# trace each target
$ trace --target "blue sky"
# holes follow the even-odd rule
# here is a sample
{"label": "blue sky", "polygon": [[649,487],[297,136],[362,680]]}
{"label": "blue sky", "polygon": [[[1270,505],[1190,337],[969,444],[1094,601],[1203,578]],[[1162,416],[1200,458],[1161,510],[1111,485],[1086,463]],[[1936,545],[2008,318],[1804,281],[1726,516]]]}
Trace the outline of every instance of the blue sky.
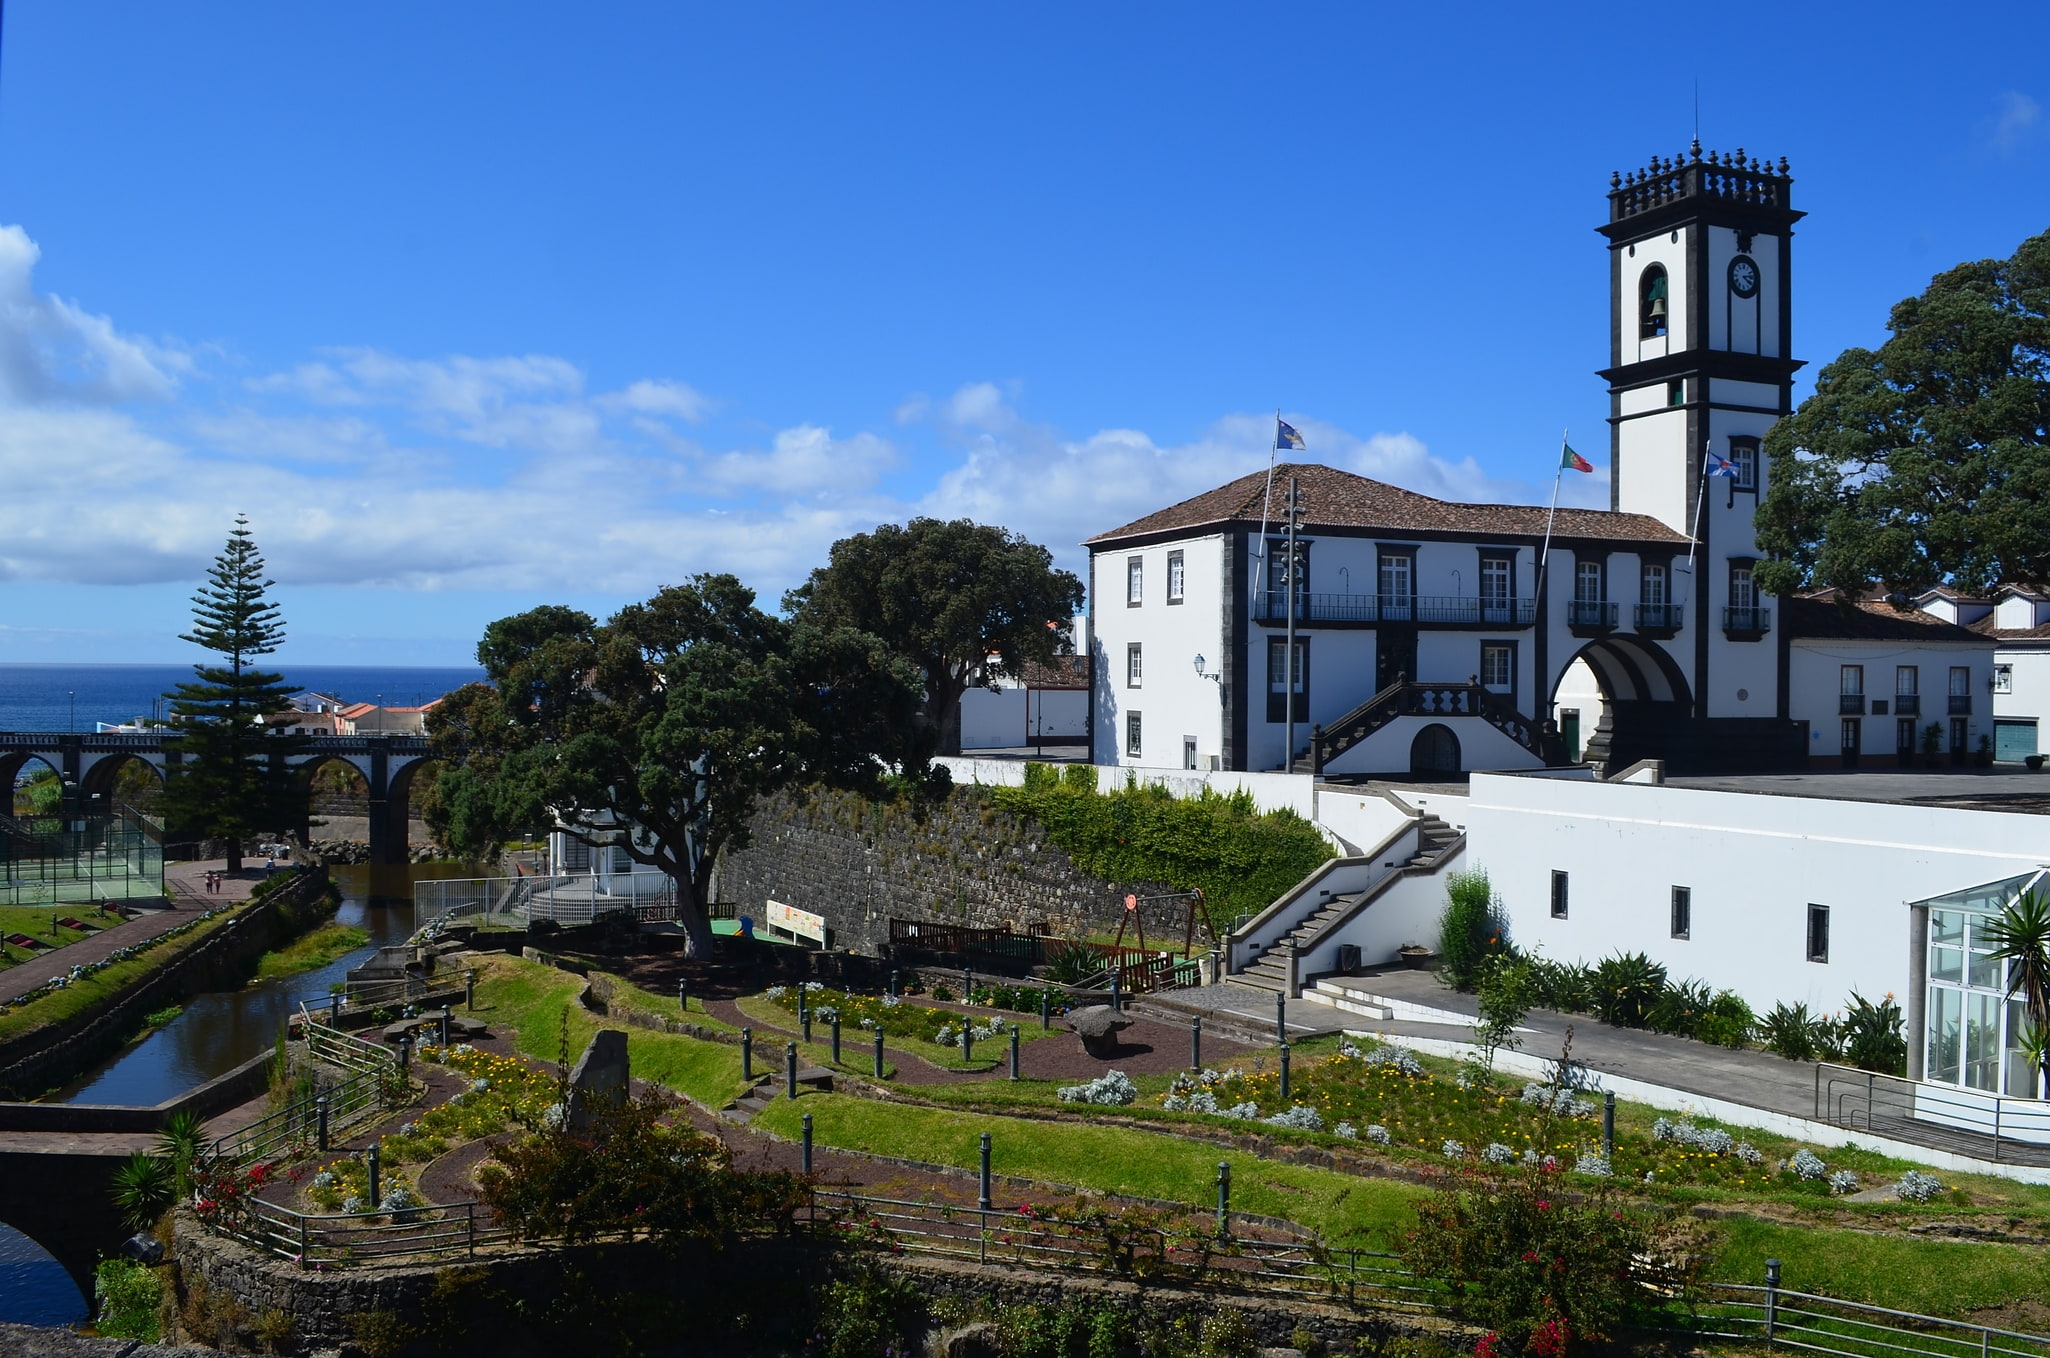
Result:
{"label": "blue sky", "polygon": [[[1259,467],[1277,405],[1309,436],[1311,456],[1440,496],[1542,500],[1562,426],[1606,474],[1604,194],[1609,173],[1687,146],[1698,77],[1704,145],[1791,159],[1796,180],[1796,348],[1816,368],[1849,344],[1878,342],[1888,306],[1957,260],[2003,254],[2050,223],[2050,75],[2018,54],[2050,51],[2050,9],[2038,4],[1697,10],[1484,6],[89,5],[11,0],[0,71],[0,660],[179,660],[190,585],[244,510],[278,577],[298,663],[462,663],[488,619],[551,600],[603,611],[697,570],[732,569],[773,600],[843,535],[914,514],[968,515],[1027,532],[1079,568],[1078,539]],[[1599,475],[1568,491],[1605,504]]]}

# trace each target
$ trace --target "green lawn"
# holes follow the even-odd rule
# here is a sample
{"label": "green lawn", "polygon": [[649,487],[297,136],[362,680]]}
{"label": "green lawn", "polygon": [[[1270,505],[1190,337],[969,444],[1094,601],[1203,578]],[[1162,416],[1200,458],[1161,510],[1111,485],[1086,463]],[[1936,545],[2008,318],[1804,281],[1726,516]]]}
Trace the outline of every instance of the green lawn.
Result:
{"label": "green lawn", "polygon": [[[889,1051],[911,1053],[944,1070],[974,1073],[988,1072],[1008,1064],[1008,1037],[974,1045],[972,1062],[962,1063],[959,1049],[909,1037],[890,1036],[885,1041],[886,1071],[894,1074],[894,1065],[887,1060]],[[735,1001],[741,1012],[762,1028],[779,1028],[792,1033],[801,1031],[796,1015],[759,996],[747,996]],[[865,1029],[842,1026],[843,1068],[862,1074],[873,1074],[873,1035]],[[825,1042],[816,1041],[804,1050],[826,1053],[826,1059],[814,1062],[822,1066],[830,1066],[830,1026],[815,1020],[812,1026],[813,1039],[826,1038]],[[771,1041],[770,1035],[758,1033],[758,1041]]]}
{"label": "green lawn", "polygon": [[[53,921],[60,917],[75,918],[103,929],[113,927],[123,922],[119,915],[102,915],[94,907],[81,903],[69,903],[59,906],[0,906],[0,937],[21,932],[55,950],[95,935],[56,926]],[[13,964],[24,962],[54,964],[59,960],[52,951],[34,952],[9,945],[0,945],[0,959]]]}
{"label": "green lawn", "polygon": [[258,964],[258,976],[265,978],[296,975],[321,968],[368,943],[370,934],[362,928],[330,922],[316,928],[280,949],[264,954]]}
{"label": "green lawn", "polygon": [[[0,1018],[0,1045],[14,1040],[112,1002],[140,979],[160,969],[240,914],[239,907],[202,922],[177,938],[160,943],[141,955],[113,964],[26,1005],[9,1008]],[[39,956],[32,965],[48,968],[48,976],[62,975],[68,966],[60,954]]]}

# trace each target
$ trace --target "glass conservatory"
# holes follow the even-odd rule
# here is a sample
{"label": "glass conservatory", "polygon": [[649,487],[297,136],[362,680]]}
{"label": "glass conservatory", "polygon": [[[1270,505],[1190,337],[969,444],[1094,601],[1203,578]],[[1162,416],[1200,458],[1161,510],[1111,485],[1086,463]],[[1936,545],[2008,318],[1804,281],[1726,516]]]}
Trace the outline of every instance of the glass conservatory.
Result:
{"label": "glass conservatory", "polygon": [[2007,966],[1991,956],[1990,926],[1999,913],[2027,891],[2050,889],[2050,870],[2039,870],[1912,903],[1924,947],[1920,1024],[1911,1024],[1911,1043],[1920,1029],[1919,1069],[1909,1072],[1928,1083],[2012,1098],[2035,1099],[2042,1097],[2039,1075],[2019,1049],[2029,1019],[2023,997],[2009,995]]}

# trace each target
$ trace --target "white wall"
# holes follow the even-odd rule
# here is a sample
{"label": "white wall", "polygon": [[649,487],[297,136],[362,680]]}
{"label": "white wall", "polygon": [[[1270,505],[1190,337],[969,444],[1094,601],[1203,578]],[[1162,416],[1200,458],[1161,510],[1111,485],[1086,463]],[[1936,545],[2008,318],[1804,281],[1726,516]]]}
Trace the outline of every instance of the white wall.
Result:
{"label": "white wall", "polygon": [[[1793,641],[1790,648],[1790,717],[1810,723],[1809,756],[1828,765],[1841,758],[1840,709],[1842,665],[1863,664],[1866,714],[1862,719],[1862,764],[1891,768],[1896,752],[1896,669],[1903,665],[1917,666],[1921,712],[1915,719],[1919,752],[1921,730],[1932,722],[1944,728],[1944,751],[1949,751],[1948,683],[1950,667],[1960,665],[1971,669],[1972,708],[1966,750],[1976,752],[1980,737],[1993,734],[1991,682],[1994,651],[1989,644],[1940,645],[1925,643],[1816,638]],[[1886,716],[1869,715],[1875,699],[1889,704]]]}
{"label": "white wall", "polygon": [[1433,872],[1396,876],[1387,888],[1341,928],[1332,931],[1299,957],[1299,976],[1308,977],[1337,970],[1337,949],[1345,944],[1360,947],[1362,966],[1376,966],[1394,961],[1399,948],[1412,943],[1435,948],[1439,939],[1440,923],[1447,900],[1447,877],[1467,867],[1470,855],[1462,851],[1441,862]]}
{"label": "white wall", "polygon": [[2050,741],[2050,732],[2040,730],[2040,724],[2050,721],[2050,649],[2001,646],[1994,654],[1995,663],[2009,666],[2010,691],[1993,695],[1994,713],[1999,718],[2033,718],[2039,722],[2039,750]]}
{"label": "white wall", "polygon": [[[1515,942],[1557,960],[1593,961],[1617,951],[1641,951],[1667,966],[1673,978],[1692,977],[1735,991],[1760,1011],[1778,1001],[1807,1003],[1812,1011],[1838,1012],[1853,988],[1872,999],[1891,992],[1907,1007],[1910,944],[1907,902],[2018,874],[2050,859],[2050,817],[1517,775],[1479,774],[1471,782],[1466,867],[1486,869],[1505,901]],[[1831,957],[1826,965],[1805,961],[1806,906],[1811,902],[1831,906]],[[1692,938],[1669,937],[1670,887],[1692,887]],[[1569,873],[1569,917],[1558,921],[1549,914],[1551,871]]]}
{"label": "white wall", "polygon": [[1026,743],[1027,725],[1027,694],[1023,688],[1008,688],[995,691],[973,687],[963,693],[960,704],[961,718],[961,746],[966,749],[1019,747]]}
{"label": "white wall", "polygon": [[1083,689],[1034,689],[1027,690],[1026,733],[1041,743],[1078,743],[1086,737],[1090,693]]}
{"label": "white wall", "polygon": [[1423,728],[1440,723],[1452,731],[1459,742],[1462,770],[1528,769],[1542,767],[1542,760],[1482,718],[1461,716],[1448,719],[1431,716],[1397,716],[1366,740],[1346,750],[1324,767],[1330,774],[1395,773],[1406,775],[1410,768],[1412,743]]}
{"label": "white wall", "polygon": [[[1223,710],[1218,681],[1198,675],[1193,657],[1203,655],[1207,674],[1220,673],[1223,663],[1223,536],[1214,534],[1133,549],[1106,549],[1091,556],[1095,595],[1091,601],[1096,729],[1092,760],[1099,764],[1178,766],[1182,760],[1184,736],[1195,736],[1199,768],[1223,751]],[[1168,556],[1181,551],[1184,561],[1183,602],[1167,602]],[[1128,604],[1126,562],[1133,556],[1143,561],[1144,590],[1138,606]],[[1142,746],[1138,756],[1126,754],[1126,715],[1136,711],[1141,715]],[[1134,642],[1141,647],[1141,676],[1137,687],[1128,682],[1128,649]]]}

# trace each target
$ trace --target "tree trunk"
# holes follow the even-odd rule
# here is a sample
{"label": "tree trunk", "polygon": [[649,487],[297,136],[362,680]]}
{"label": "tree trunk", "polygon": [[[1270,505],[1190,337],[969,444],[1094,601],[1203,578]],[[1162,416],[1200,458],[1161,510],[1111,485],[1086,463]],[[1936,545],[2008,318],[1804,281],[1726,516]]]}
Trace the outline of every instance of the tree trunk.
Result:
{"label": "tree trunk", "polygon": [[716,946],[710,920],[709,893],[710,883],[709,875],[704,883],[672,878],[678,893],[678,923],[685,936],[684,957],[691,959],[710,959],[714,954]]}
{"label": "tree trunk", "polygon": [[243,855],[240,837],[230,836],[227,841],[226,860],[225,871],[230,874],[239,874],[243,867]]}
{"label": "tree trunk", "polygon": [[942,671],[936,676],[929,676],[929,686],[932,697],[932,710],[928,713],[936,729],[938,754],[958,756],[961,752],[961,704],[967,684]]}

